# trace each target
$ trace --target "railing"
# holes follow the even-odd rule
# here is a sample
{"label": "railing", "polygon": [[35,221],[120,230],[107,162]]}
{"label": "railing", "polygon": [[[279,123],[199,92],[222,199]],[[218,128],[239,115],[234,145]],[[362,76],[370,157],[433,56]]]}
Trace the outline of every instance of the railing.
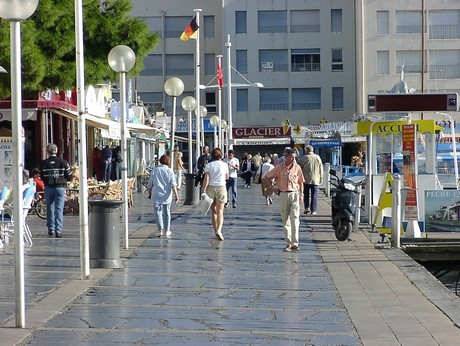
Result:
{"label": "railing", "polygon": [[260,110],[288,110],[288,103],[261,103],[260,106]]}
{"label": "railing", "polygon": [[162,69],[158,69],[158,68],[156,69],[143,69],[140,74],[142,76],[162,76]]}
{"label": "railing", "polygon": [[178,38],[182,35],[183,31],[177,31],[172,30],[168,31],[165,31],[164,34],[164,38]]}
{"label": "railing", "polygon": [[460,65],[456,64],[458,65],[430,65],[430,79],[453,79],[460,78]]}
{"label": "railing", "polygon": [[321,64],[319,63],[292,63],[291,66],[291,71],[294,72],[313,71],[321,71]]}
{"label": "railing", "polygon": [[290,28],[291,33],[310,32],[320,32],[320,25],[318,24],[316,25],[291,25]]}
{"label": "railing", "polygon": [[[273,63],[273,70],[270,70],[270,72],[287,71],[288,71],[288,64]],[[259,63],[259,72],[267,72],[267,69],[262,67],[262,63]]]}
{"label": "railing", "polygon": [[[404,73],[409,73],[407,74],[414,73],[421,73],[421,65],[405,65],[403,69],[404,69]],[[396,68],[396,73],[400,73],[402,67],[401,65],[397,65]]]}
{"label": "railing", "polygon": [[178,76],[190,75],[194,75],[194,68],[182,68],[184,69],[176,68],[167,68],[166,71],[166,75],[169,76],[175,76],[180,75]]}
{"label": "railing", "polygon": [[[396,33],[400,34],[401,33],[421,33],[422,31],[422,26],[420,25],[397,25],[396,28]],[[426,30],[425,31],[426,33]]]}
{"label": "railing", "polygon": [[449,24],[445,25],[430,25],[429,38],[432,39],[443,39],[456,38],[456,39],[460,38],[460,25],[456,24]]}
{"label": "railing", "polygon": [[269,26],[259,26],[258,28],[258,32],[261,33],[286,33],[287,31],[287,25],[273,25]]}
{"label": "railing", "polygon": [[316,103],[314,102],[310,102],[308,103],[304,102],[302,103],[292,103],[292,110],[320,110],[321,108],[321,104],[320,102]]}

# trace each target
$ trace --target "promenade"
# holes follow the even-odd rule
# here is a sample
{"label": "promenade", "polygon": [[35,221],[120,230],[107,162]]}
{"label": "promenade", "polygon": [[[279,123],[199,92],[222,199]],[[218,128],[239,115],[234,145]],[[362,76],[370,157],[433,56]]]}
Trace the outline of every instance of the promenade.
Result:
{"label": "promenade", "polygon": [[14,260],[12,243],[0,251],[0,345],[180,345],[433,345],[458,345],[460,338],[460,300],[400,250],[376,249],[373,242],[379,238],[363,229],[352,236],[353,241],[337,242],[331,229],[329,197],[320,196],[318,216],[301,216],[301,251],[297,253],[283,253],[284,237],[275,196],[273,205],[265,205],[258,185],[253,185],[251,189],[239,188],[238,209],[225,209],[224,242],[214,240],[209,215],[203,218],[195,208],[182,205],[184,199],[173,208],[172,238],[156,237],[152,208],[145,194],[135,194],[134,207],[129,210],[130,249],[121,249],[123,269],[91,269],[91,280],[80,280],[79,238],[78,217],[66,215],[63,239],[48,238],[44,221],[30,215],[29,221],[34,237],[34,246],[25,249],[26,295],[26,329],[14,328]]}

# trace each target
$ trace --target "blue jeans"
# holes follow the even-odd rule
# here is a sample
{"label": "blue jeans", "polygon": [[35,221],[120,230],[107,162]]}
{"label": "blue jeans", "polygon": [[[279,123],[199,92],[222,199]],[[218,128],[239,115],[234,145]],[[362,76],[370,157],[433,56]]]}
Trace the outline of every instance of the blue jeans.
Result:
{"label": "blue jeans", "polygon": [[[237,204],[237,178],[230,177],[227,181],[226,183],[227,193],[227,195],[231,187],[232,190],[232,204],[235,205]],[[229,202],[228,200],[227,203]]]}
{"label": "blue jeans", "polygon": [[305,209],[306,209],[310,208],[311,212],[316,212],[317,210],[317,195],[318,187],[317,185],[309,184],[304,184],[304,203]]}
{"label": "blue jeans", "polygon": [[62,233],[64,207],[66,191],[65,187],[57,187],[45,186],[45,197],[47,205],[47,227],[49,233]]}
{"label": "blue jeans", "polygon": [[167,203],[163,204],[163,203],[154,202],[154,208],[156,219],[157,228],[158,230],[162,230],[166,232],[170,230],[171,217],[171,213],[170,211],[171,207],[171,203]]}

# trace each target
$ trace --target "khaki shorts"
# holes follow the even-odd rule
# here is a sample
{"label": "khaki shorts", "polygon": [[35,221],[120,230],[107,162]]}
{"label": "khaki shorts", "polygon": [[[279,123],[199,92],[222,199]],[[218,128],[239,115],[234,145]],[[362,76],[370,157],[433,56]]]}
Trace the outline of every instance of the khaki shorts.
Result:
{"label": "khaki shorts", "polygon": [[206,190],[206,193],[212,200],[221,202],[222,203],[226,203],[227,201],[227,191],[226,186],[208,186]]}

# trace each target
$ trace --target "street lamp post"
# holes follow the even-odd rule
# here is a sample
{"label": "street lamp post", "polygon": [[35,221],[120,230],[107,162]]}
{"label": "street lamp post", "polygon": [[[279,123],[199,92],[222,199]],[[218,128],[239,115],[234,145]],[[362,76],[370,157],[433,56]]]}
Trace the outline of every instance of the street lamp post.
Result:
{"label": "street lamp post", "polygon": [[[198,111],[198,108],[195,109],[195,113],[197,117],[197,125],[199,121],[201,124],[201,126],[197,126],[197,132],[196,136],[197,138],[196,155],[197,161],[202,152],[201,148],[204,148],[205,144],[204,135],[204,119],[207,115],[207,108],[203,105],[201,105]],[[198,130],[200,127],[201,131],[201,134],[199,130]]]}
{"label": "street lamp post", "polygon": [[128,230],[128,214],[127,171],[127,153],[126,130],[126,110],[127,106],[126,99],[126,73],[130,71],[134,66],[136,61],[136,57],[134,52],[130,47],[123,45],[119,45],[111,49],[108,56],[108,61],[109,65],[114,71],[119,73],[120,77],[120,95],[121,117],[120,123],[122,160],[121,164],[122,178],[122,198],[124,202],[122,208],[123,213],[122,217],[122,221],[124,233],[124,248],[129,249]]}
{"label": "street lamp post", "polygon": [[219,118],[217,115],[213,115],[210,119],[210,122],[214,129],[214,143],[213,147],[215,148],[219,147],[218,137],[217,132],[217,128],[220,124],[219,123]]}
{"label": "street lamp post", "polygon": [[11,99],[12,121],[13,151],[13,175],[15,178],[13,184],[13,202],[15,206],[13,213],[14,220],[15,262],[15,313],[16,327],[25,328],[25,289],[24,266],[24,242],[23,233],[24,229],[23,210],[22,181],[21,177],[24,169],[23,154],[22,129],[22,102],[21,91],[22,87],[21,70],[21,21],[30,17],[35,11],[38,5],[39,0],[0,0],[0,17],[6,20],[10,21],[11,61]]}
{"label": "street lamp post", "polygon": [[182,106],[185,111],[187,111],[188,115],[188,173],[193,173],[193,152],[192,129],[192,111],[195,110],[196,106],[196,99],[192,96],[186,96],[182,101]]}
{"label": "street lamp post", "polygon": [[222,119],[221,121],[222,137],[222,148],[224,155],[228,150],[228,145],[226,141],[228,138],[228,124],[226,120]]}
{"label": "street lamp post", "polygon": [[172,97],[173,101],[172,115],[171,119],[170,150],[170,166],[172,170],[174,163],[174,144],[175,140],[176,120],[175,122],[176,114],[176,105],[177,97],[183,93],[184,89],[184,84],[182,80],[176,77],[172,77],[167,80],[164,85],[164,90],[168,96]]}

